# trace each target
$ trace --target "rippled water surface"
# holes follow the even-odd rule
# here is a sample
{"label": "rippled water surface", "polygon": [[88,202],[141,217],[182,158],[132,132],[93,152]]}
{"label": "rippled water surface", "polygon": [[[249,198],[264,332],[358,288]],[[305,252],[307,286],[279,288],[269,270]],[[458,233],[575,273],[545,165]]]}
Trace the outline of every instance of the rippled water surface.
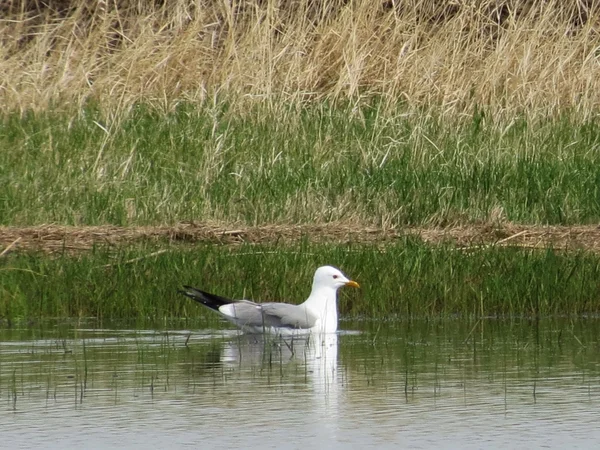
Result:
{"label": "rippled water surface", "polygon": [[342,333],[313,339],[282,342],[238,335],[235,331],[140,330],[72,324],[0,329],[0,429],[2,448],[239,448],[252,449],[279,448],[596,448],[600,439],[600,352],[598,319],[575,320],[448,322],[409,322],[396,324],[344,323]]}

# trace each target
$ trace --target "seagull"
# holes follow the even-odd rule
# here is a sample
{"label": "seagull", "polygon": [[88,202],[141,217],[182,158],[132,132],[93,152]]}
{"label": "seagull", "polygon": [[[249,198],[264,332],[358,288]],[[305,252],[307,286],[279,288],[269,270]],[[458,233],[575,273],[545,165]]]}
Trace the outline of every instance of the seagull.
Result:
{"label": "seagull", "polygon": [[315,271],[311,292],[306,301],[299,305],[272,302],[258,303],[247,300],[234,300],[209,293],[190,286],[184,286],[180,293],[215,311],[247,333],[259,334],[264,333],[283,335],[303,334],[312,332],[333,333],[337,331],[338,322],[337,305],[337,291],[341,286],[360,287],[358,283],[349,279],[338,269],[331,266],[322,266]]}

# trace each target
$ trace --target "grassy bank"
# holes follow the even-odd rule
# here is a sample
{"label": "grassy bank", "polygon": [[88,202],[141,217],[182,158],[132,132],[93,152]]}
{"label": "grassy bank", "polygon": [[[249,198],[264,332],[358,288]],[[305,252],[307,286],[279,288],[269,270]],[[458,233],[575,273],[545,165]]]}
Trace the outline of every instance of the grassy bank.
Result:
{"label": "grassy bank", "polygon": [[600,254],[495,248],[468,251],[449,246],[433,246],[408,238],[384,247],[301,244],[284,247],[273,245],[222,248],[218,246],[172,247],[166,252],[152,255],[154,248],[123,248],[116,253],[100,248],[78,256],[42,257],[25,253],[11,255],[3,260],[0,269],[0,317],[13,320],[58,317],[138,318],[143,321],[177,317],[204,318],[214,325],[216,317],[177,293],[181,284],[191,284],[226,296],[251,298],[263,301],[302,301],[308,295],[314,269],[321,264],[336,264],[363,286],[360,290],[341,290],[339,311],[346,318],[366,317],[378,320],[395,318],[463,316],[472,318],[498,315],[533,316],[596,314],[600,312]]}
{"label": "grassy bank", "polygon": [[588,224],[600,221],[599,128],[595,119],[600,103],[600,70],[596,54],[600,44],[593,20],[598,10],[594,3],[481,1],[453,3],[433,1],[384,2],[358,1],[171,2],[168,8],[159,2],[86,2],[55,0],[46,3],[24,2],[0,6],[0,103],[4,107],[0,120],[0,224],[21,226],[45,223],[81,225],[151,225],[193,221],[248,225],[343,222],[386,228],[405,225],[426,226],[503,221],[534,224]]}
{"label": "grassy bank", "polygon": [[[596,3],[475,1],[471,2],[263,1],[168,2],[83,2],[57,0],[46,3],[26,2],[0,5],[0,225],[157,226],[192,222],[227,228],[339,223],[355,229],[401,230],[405,227],[449,227],[457,225],[587,225],[600,222],[600,129],[596,117],[600,102]],[[344,293],[340,308],[348,317],[535,315],[598,313],[598,255],[491,248],[469,252],[407,239],[380,249],[370,243],[359,247],[298,242],[231,248],[204,246],[175,248],[148,258],[161,244],[124,245],[109,250],[101,245],[86,253],[50,257],[34,253],[0,254],[0,317],[8,319],[85,316],[116,318],[205,317],[203,311],[175,294],[180,283],[197,284],[225,295],[259,297],[264,300],[305,298],[314,267],[324,262],[339,265],[366,287],[359,293]]]}
{"label": "grassy bank", "polygon": [[43,223],[82,225],[112,224],[119,225],[167,224],[188,220],[246,224],[352,222],[383,227],[503,221],[536,224],[574,224],[597,223],[600,219],[600,126],[593,121],[580,121],[568,116],[536,121],[519,118],[507,124],[494,122],[485,112],[477,112],[467,121],[442,119],[431,114],[411,115],[401,108],[393,114],[382,112],[380,102],[359,109],[323,104],[298,108],[281,104],[276,109],[260,105],[242,115],[229,109],[225,100],[208,107],[182,106],[167,115],[142,105],[116,122],[103,120],[99,111],[90,107],[77,116],[53,112],[6,115],[0,123],[0,225],[33,225]]}

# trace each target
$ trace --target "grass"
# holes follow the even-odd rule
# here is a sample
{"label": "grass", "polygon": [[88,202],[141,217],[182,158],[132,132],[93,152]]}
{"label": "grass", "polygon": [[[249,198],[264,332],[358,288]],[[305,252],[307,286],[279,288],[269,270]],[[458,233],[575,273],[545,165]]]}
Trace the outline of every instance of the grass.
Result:
{"label": "grass", "polygon": [[600,67],[597,63],[599,39],[596,29],[598,6],[595,2],[531,1],[517,2],[493,0],[454,2],[412,0],[400,2],[346,1],[337,0],[281,2],[270,0],[259,2],[239,1],[191,2],[184,0],[169,2],[168,8],[161,2],[99,2],[11,3],[1,8],[4,17],[0,23],[0,105],[11,111],[45,110],[50,107],[80,108],[91,100],[102,103],[107,111],[125,111],[142,101],[169,110],[183,100],[198,103],[209,102],[215,92],[236,98],[236,107],[242,111],[250,102],[274,102],[278,97],[292,103],[320,100],[360,102],[372,96],[381,96],[394,108],[400,98],[412,109],[433,108],[450,117],[471,112],[475,105],[488,105],[495,113],[509,118],[522,111],[534,116],[552,115],[571,109],[585,117],[592,117],[600,104]]}
{"label": "grass", "polygon": [[385,227],[412,225],[447,225],[498,220],[535,224],[596,224],[600,219],[600,128],[595,121],[580,122],[567,115],[540,121],[517,118],[509,124],[498,123],[481,110],[468,121],[454,121],[427,114],[412,116],[401,108],[394,114],[383,113],[379,101],[358,110],[321,104],[299,108],[257,106],[245,115],[231,111],[223,100],[206,109],[184,104],[167,115],[142,105],[116,122],[103,120],[99,111],[90,107],[77,116],[52,112],[5,115],[0,125],[0,225],[32,225],[43,223],[82,225],[112,224],[119,225],[169,224],[184,221],[208,221],[254,225],[345,221]]}
{"label": "grass", "polygon": [[348,222],[386,227],[504,221],[541,224],[596,224],[600,217],[600,171],[596,120],[600,91],[596,52],[600,45],[594,26],[595,4],[480,2],[453,4],[431,1],[381,3],[364,0],[284,3],[269,0],[259,3],[218,1],[199,7],[185,1],[172,2],[168,9],[157,3],[63,2],[50,6],[39,3],[3,6],[0,33],[0,100],[4,107],[0,122],[0,224],[21,226],[48,223],[80,225],[108,224],[127,225],[170,224],[185,220],[250,224]]}
{"label": "grass", "polygon": [[[276,2],[215,1],[204,4],[178,0],[166,6],[154,2],[99,2],[15,3],[0,7],[0,207],[0,225],[169,225],[184,221],[248,225],[346,223],[361,227],[397,228],[506,223],[576,225],[600,222],[600,129],[596,118],[600,102],[599,40],[594,19],[598,14],[596,3],[474,1],[448,3],[435,1],[373,2],[369,0]],[[598,312],[597,255],[489,248],[467,253],[448,246],[428,246],[408,239],[381,252],[378,247],[319,246],[304,242],[287,246],[170,248],[169,252],[132,263],[126,261],[151,253],[156,247],[97,248],[90,253],[56,258],[33,253],[0,256],[0,317],[11,320],[51,317],[143,318],[208,316],[176,295],[176,288],[184,281],[228,294],[301,299],[316,264],[334,262],[366,284],[361,294],[343,293],[342,312],[350,317],[399,317],[580,314]]]}
{"label": "grass", "polygon": [[477,318],[493,316],[536,316],[598,314],[600,310],[600,255],[594,254],[498,248],[462,252],[451,246],[433,246],[408,238],[381,248],[370,246],[346,246],[303,243],[283,249],[277,246],[243,246],[226,249],[216,246],[198,246],[194,248],[172,248],[170,252],[130,262],[133,258],[150,254],[151,248],[138,247],[120,250],[116,253],[101,248],[79,256],[42,257],[32,254],[15,254],[4,260],[0,272],[0,317],[6,320],[82,317],[95,317],[101,320],[135,318],[143,322],[185,317],[191,320],[206,320],[206,326],[216,326],[216,316],[176,293],[182,284],[191,284],[219,294],[236,298],[251,298],[262,301],[290,301],[298,303],[307,297],[315,267],[328,263],[337,265],[362,285],[360,290],[343,290],[340,295],[340,312],[344,318],[386,320],[403,320],[422,317],[454,317]]}

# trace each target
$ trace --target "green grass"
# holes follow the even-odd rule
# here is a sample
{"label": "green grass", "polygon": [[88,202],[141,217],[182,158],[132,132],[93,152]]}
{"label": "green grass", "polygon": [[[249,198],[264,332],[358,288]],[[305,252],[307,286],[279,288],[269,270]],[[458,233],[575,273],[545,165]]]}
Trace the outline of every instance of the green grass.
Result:
{"label": "green grass", "polygon": [[129,225],[173,223],[185,220],[255,224],[348,221],[385,226],[438,225],[487,221],[499,215],[502,220],[536,224],[592,224],[600,221],[600,127],[593,121],[584,122],[564,116],[535,121],[518,118],[509,123],[496,123],[481,111],[464,120],[439,119],[425,111],[419,116],[404,114],[400,106],[396,113],[382,113],[377,104],[360,109],[322,104],[297,108],[259,106],[243,114],[228,109],[226,102],[200,108],[184,105],[166,114],[140,105],[120,117],[106,118],[107,114],[91,107],[75,115],[57,112],[5,114],[0,121],[0,225],[33,225],[41,223],[84,225],[106,224]]}
{"label": "green grass", "polygon": [[259,300],[300,302],[308,296],[314,268],[323,264],[335,264],[363,286],[360,290],[344,289],[340,292],[340,310],[343,318],[393,320],[427,317],[541,316],[595,314],[600,313],[600,255],[586,253],[500,248],[466,251],[450,246],[434,246],[407,238],[387,246],[384,251],[371,245],[350,246],[300,243],[286,247],[250,245],[228,248],[207,245],[190,248],[171,247],[169,252],[130,262],[134,258],[150,254],[156,247],[122,248],[116,253],[100,248],[79,256],[64,255],[51,258],[28,253],[14,254],[0,261],[0,317],[9,320],[82,317],[96,317],[102,319],[138,318],[141,322],[184,317],[195,320],[205,320],[208,327],[219,323],[215,315],[177,293],[181,285],[190,284],[226,296]]}

